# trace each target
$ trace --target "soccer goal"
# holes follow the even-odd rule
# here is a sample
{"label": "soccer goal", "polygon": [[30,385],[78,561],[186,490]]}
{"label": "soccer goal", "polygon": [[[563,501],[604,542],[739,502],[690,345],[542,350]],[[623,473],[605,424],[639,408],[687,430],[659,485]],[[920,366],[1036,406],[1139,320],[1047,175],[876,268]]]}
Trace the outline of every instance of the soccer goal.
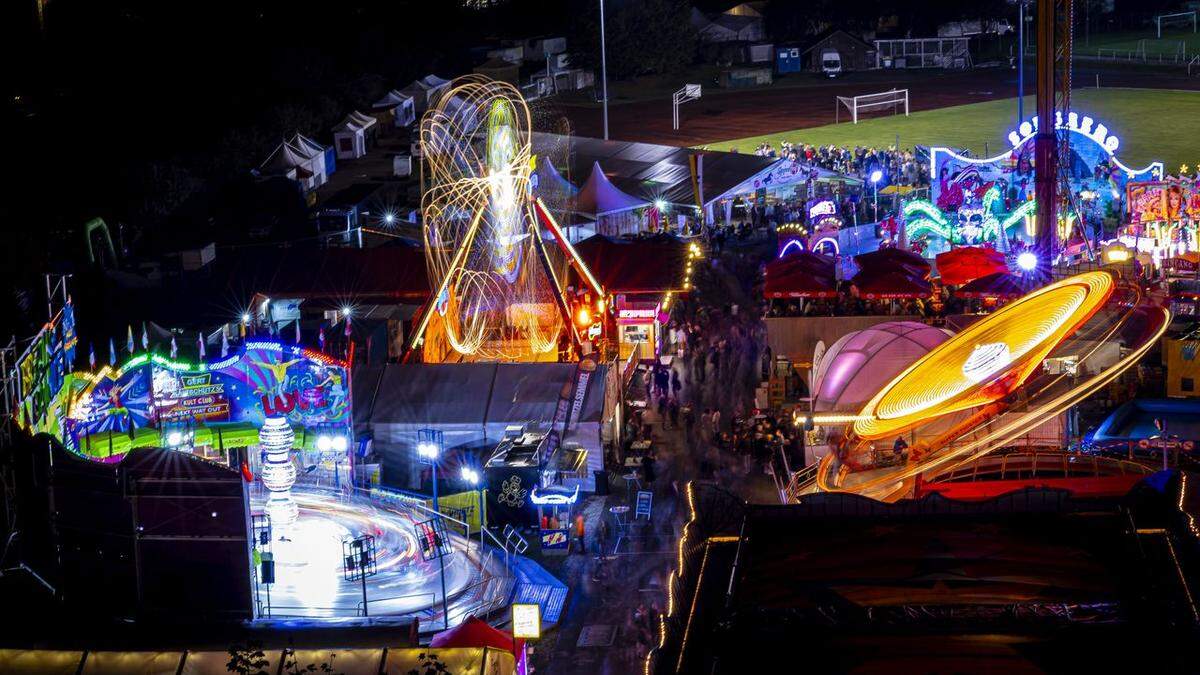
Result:
{"label": "soccer goal", "polygon": [[893,114],[897,114],[902,106],[905,117],[909,115],[909,93],[907,89],[900,90],[894,89],[886,92],[847,97],[836,97],[837,101],[835,105],[835,123],[840,123],[840,109],[844,105],[852,117],[853,124],[857,124],[860,112],[866,112],[892,107]]}
{"label": "soccer goal", "polygon": [[1193,34],[1197,32],[1197,11],[1188,11],[1178,13],[1159,15],[1155,17],[1157,32],[1157,38],[1162,39],[1162,29],[1165,22],[1168,25],[1185,25],[1190,24],[1193,29]]}

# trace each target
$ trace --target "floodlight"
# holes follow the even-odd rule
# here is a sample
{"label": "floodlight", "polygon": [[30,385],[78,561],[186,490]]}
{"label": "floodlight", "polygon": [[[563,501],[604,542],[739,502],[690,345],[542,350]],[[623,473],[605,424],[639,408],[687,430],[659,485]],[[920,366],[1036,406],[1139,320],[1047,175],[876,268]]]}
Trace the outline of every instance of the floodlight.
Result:
{"label": "floodlight", "polygon": [[882,180],[883,174],[881,170],[875,169],[870,175],[870,181],[873,183],[877,183]]}
{"label": "floodlight", "polygon": [[1019,268],[1026,271],[1032,271],[1037,267],[1038,259],[1034,253],[1030,252],[1023,252],[1017,256],[1017,260],[1016,261]]}
{"label": "floodlight", "polygon": [[472,485],[478,484],[480,477],[477,471],[471,468],[465,466],[461,468],[461,475],[462,479]]}

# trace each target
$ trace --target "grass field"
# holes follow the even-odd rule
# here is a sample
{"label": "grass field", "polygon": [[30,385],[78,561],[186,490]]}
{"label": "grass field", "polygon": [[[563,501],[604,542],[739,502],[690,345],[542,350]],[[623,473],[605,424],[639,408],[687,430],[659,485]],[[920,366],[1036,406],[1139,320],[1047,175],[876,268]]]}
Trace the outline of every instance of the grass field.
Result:
{"label": "grass field", "polygon": [[1094,33],[1085,41],[1079,32],[1075,33],[1074,50],[1077,55],[1110,57],[1114,49],[1122,59],[1130,52],[1143,53],[1147,60],[1157,61],[1160,54],[1168,59],[1177,55],[1190,57],[1200,52],[1200,34],[1192,32],[1190,24],[1185,29],[1175,26],[1164,26],[1163,37],[1157,39],[1155,30]]}
{"label": "grass field", "polygon": [[[734,148],[742,152],[752,152],[755,146],[765,141],[776,148],[781,140],[818,145],[858,146],[891,146],[899,139],[900,147],[935,145],[969,149],[978,156],[997,154],[1008,147],[1006,136],[1016,123],[1016,98],[943,108],[915,113],[909,116],[886,114],[852,124],[848,122],[709,144],[709,148],[726,150]],[[1134,89],[1079,89],[1072,93],[1073,108],[1105,124],[1122,141],[1117,156],[1128,166],[1139,168],[1152,161],[1163,161],[1168,174],[1176,172],[1181,164],[1200,167],[1200,92]],[[1033,97],[1025,97],[1026,116],[1032,116],[1035,104]]]}

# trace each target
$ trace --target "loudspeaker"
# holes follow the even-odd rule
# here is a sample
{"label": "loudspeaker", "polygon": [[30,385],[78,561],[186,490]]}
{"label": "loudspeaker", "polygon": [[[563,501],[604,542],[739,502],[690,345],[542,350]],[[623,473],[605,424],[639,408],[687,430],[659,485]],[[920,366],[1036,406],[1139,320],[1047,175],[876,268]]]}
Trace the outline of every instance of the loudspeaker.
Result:
{"label": "loudspeaker", "polygon": [[607,472],[602,470],[594,470],[595,488],[595,494],[598,496],[608,496],[610,492],[609,485],[609,478]]}
{"label": "loudspeaker", "polygon": [[273,559],[263,559],[261,563],[261,583],[266,584],[271,584],[275,583],[275,567]]}

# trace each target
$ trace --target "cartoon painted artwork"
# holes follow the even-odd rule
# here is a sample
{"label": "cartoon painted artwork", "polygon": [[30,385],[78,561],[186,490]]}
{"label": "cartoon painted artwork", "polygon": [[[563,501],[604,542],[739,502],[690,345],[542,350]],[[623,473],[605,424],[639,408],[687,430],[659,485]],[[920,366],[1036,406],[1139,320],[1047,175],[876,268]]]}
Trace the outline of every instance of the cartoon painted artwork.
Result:
{"label": "cartoon painted artwork", "polygon": [[164,422],[229,423],[258,427],[267,416],[284,416],[295,425],[306,427],[348,425],[351,411],[346,366],[341,362],[310,350],[274,342],[258,341],[248,343],[242,350],[225,359],[195,365],[140,355],[118,370],[104,369],[97,376],[81,375],[93,383],[76,394],[69,416],[71,435],[76,437],[111,431],[125,431]]}

